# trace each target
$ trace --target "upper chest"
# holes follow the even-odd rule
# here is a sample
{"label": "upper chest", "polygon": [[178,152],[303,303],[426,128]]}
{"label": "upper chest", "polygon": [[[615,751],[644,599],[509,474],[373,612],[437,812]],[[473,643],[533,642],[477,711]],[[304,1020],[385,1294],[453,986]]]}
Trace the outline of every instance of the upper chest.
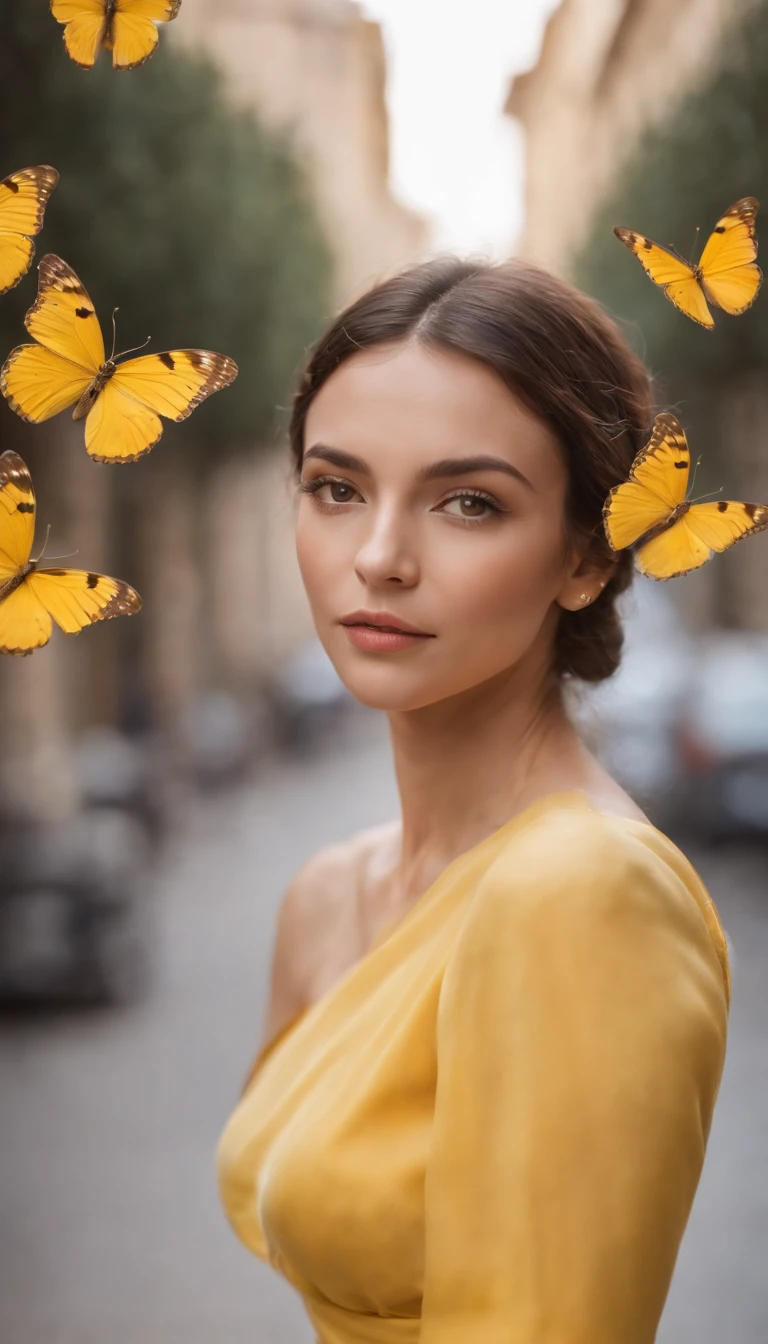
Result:
{"label": "upper chest", "polygon": [[404,898],[398,887],[397,876],[400,822],[394,821],[361,832],[346,842],[330,877],[319,898],[315,917],[306,926],[301,960],[308,968],[308,1001],[313,1002],[327,992],[351,967],[364,958],[379,935],[385,928],[407,912],[413,902],[413,897]]}

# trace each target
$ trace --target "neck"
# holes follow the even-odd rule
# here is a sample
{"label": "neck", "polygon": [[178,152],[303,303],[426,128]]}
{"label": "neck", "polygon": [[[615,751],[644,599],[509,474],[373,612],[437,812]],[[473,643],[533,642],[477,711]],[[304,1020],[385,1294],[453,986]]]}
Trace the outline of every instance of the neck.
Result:
{"label": "neck", "polygon": [[402,898],[418,893],[457,855],[474,846],[543,794],[580,786],[585,751],[564,710],[559,687],[548,676],[540,658],[533,656],[498,676],[449,699],[413,711],[391,712],[389,721],[402,814],[398,885]]}

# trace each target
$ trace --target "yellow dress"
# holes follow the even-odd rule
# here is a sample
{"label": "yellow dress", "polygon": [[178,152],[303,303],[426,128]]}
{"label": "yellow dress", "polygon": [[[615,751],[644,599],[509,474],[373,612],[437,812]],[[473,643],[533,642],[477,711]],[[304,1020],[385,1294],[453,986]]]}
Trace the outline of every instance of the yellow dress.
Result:
{"label": "yellow dress", "polygon": [[247,1089],[223,1131],[217,1153],[219,1188],[226,1213],[240,1240],[298,1288],[321,1344],[652,1344],[699,1179],[724,1061],[730,996],[727,944],[714,905],[686,857],[650,824],[599,813],[580,790],[544,797],[452,863],[412,907],[329,992],[285,1028],[259,1055]]}

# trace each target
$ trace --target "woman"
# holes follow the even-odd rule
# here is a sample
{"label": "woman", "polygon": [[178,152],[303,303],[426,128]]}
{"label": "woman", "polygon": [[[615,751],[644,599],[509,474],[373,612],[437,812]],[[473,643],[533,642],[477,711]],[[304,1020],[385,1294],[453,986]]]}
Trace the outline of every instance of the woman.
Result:
{"label": "woman", "polygon": [[622,643],[615,599],[631,580],[632,556],[610,552],[602,528],[602,503],[648,438],[651,415],[648,377],[601,309],[568,285],[520,261],[493,266],[440,258],[382,283],[343,312],[315,349],[294,405],[291,436],[298,480],[297,552],[318,635],[353,696],[388,714],[403,818],[327,848],[302,868],[285,897],[278,928],[266,1042],[219,1144],[218,1167],[223,1205],[239,1238],[297,1286],[321,1344],[649,1344],[654,1339],[700,1174],[724,1060],[730,992],[726,944],[715,908],[691,865],[590,755],[565,714],[562,687],[573,678],[597,682],[615,671]]}

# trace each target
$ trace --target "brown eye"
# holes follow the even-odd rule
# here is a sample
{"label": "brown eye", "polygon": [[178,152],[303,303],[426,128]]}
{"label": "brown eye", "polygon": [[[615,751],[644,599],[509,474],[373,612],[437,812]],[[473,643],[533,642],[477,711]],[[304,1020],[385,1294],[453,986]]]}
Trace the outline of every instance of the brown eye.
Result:
{"label": "brown eye", "polygon": [[[350,496],[354,492],[350,486],[342,482],[337,482],[326,482],[331,491],[332,501],[340,503],[347,502]],[[340,496],[333,492],[342,492]],[[345,495],[343,492],[347,492]]]}
{"label": "brown eye", "polygon": [[[447,500],[444,508],[455,516],[467,519],[483,519],[495,511],[491,501],[482,496],[471,492],[465,495],[456,495]],[[448,506],[455,504],[459,506],[459,510],[448,510]]]}

